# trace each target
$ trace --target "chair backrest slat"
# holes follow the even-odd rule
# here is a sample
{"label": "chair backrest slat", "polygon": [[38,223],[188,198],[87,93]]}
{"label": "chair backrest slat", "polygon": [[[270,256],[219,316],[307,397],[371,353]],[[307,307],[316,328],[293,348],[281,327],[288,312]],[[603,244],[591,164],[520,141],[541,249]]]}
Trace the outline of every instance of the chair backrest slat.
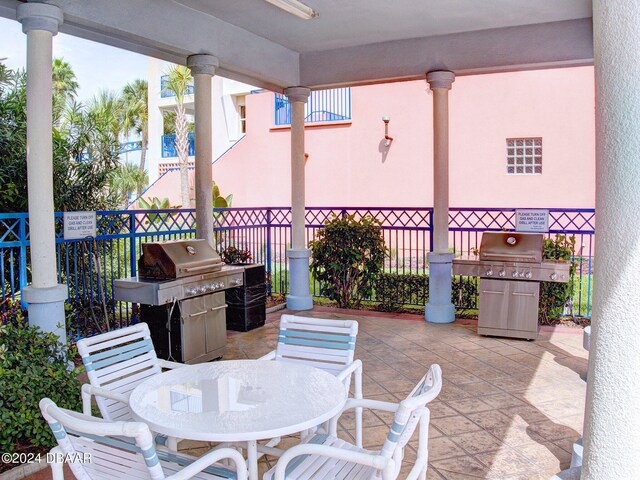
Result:
{"label": "chair backrest slat", "polygon": [[276,355],[276,360],[300,363],[309,365],[326,370],[335,374],[353,362],[358,328],[357,320],[338,320],[320,319],[287,315],[282,315]]}
{"label": "chair backrest slat", "polygon": [[392,425],[383,446],[381,450],[381,455],[391,458],[397,451],[403,449],[413,434],[418,423],[419,419],[415,412],[420,408],[425,406],[438,396],[442,387],[442,375],[440,365],[434,364],[430,368],[426,374],[407,397],[405,400],[401,401],[398,409],[395,414]]}
{"label": "chair backrest slat", "polygon": [[[77,346],[85,367],[91,385],[123,394],[128,394],[140,383],[149,377],[162,372],[153,346],[148,327],[146,323],[140,323],[135,325],[92,337],[79,340]],[[102,416],[105,420],[128,420],[132,419],[130,410],[120,402],[115,402],[98,396],[96,400]]]}
{"label": "chair backrest slat", "polygon": [[49,424],[60,447],[65,455],[90,454],[90,462],[70,462],[69,465],[76,478],[83,480],[123,478],[160,480],[165,478],[153,441],[151,433],[147,425],[135,422],[120,422],[114,423],[93,417],[85,416],[58,407],[49,399],[43,399],[40,403],[40,408],[45,419]]}

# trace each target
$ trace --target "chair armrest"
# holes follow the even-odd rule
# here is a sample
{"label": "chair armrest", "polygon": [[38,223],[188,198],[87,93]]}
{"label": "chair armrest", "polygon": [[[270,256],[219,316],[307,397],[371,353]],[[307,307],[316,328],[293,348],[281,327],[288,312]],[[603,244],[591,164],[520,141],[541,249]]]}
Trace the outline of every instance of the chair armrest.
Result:
{"label": "chair armrest", "polygon": [[227,458],[231,460],[235,465],[237,476],[237,480],[247,480],[248,473],[245,461],[243,457],[238,451],[231,448],[220,448],[211,451],[202,456],[173,475],[166,477],[166,480],[184,480],[189,479],[208,467],[222,459]]}
{"label": "chair armrest", "polygon": [[83,384],[81,388],[81,392],[83,408],[83,414],[91,416],[91,396],[98,396],[118,401],[128,405],[129,399],[127,395],[120,394],[103,388],[93,386],[89,384]]}
{"label": "chair armrest", "polygon": [[[367,409],[383,411],[395,413],[399,409],[399,404],[395,403],[369,399],[348,398],[342,410],[334,417],[330,420],[329,427],[329,431],[332,435],[337,436],[337,424],[339,419],[345,411],[353,409]],[[357,431],[356,433],[359,435],[362,433]],[[361,437],[357,439],[361,442]]]}
{"label": "chair armrest", "polygon": [[181,363],[168,361],[163,359],[158,359],[158,363],[162,370],[163,369],[172,369],[184,367],[187,365],[183,363]]}
{"label": "chair armrest", "polygon": [[353,372],[358,371],[362,372],[362,363],[360,359],[356,359],[349,365],[339,372],[336,376],[340,381],[346,380]]}
{"label": "chair armrest", "polygon": [[274,350],[263,356],[258,358],[258,360],[275,360],[276,356],[276,350]]}
{"label": "chair armrest", "polygon": [[368,399],[364,399],[348,398],[341,412],[342,413],[348,410],[355,408],[365,408],[367,409],[383,411],[395,413],[399,407],[399,403],[388,402],[384,401]]}
{"label": "chair armrest", "polygon": [[286,469],[291,460],[302,455],[317,455],[356,463],[372,467],[378,470],[383,470],[383,480],[392,478],[391,474],[395,465],[393,459],[388,458],[377,454],[360,452],[324,445],[312,444],[308,443],[294,446],[287,450],[280,458],[277,463],[273,478],[273,480],[285,480]]}

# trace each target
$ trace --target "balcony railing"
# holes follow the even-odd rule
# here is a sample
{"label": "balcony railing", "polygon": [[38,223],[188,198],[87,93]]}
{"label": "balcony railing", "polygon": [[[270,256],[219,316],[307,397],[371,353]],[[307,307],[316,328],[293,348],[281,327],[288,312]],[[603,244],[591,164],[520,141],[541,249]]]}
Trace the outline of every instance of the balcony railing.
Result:
{"label": "balcony railing", "polygon": [[[347,120],[351,120],[351,95],[350,88],[338,88],[328,90],[312,91],[305,108],[305,123],[331,122]],[[279,94],[275,94],[275,117],[274,121],[275,125],[289,125],[291,122],[291,107],[286,96]]]}
{"label": "balcony railing", "polygon": [[[175,97],[175,93],[171,90],[167,89],[168,79],[168,75],[162,75],[161,78],[161,98]],[[189,84],[185,93],[188,95],[194,95],[194,84]]]}
{"label": "balcony railing", "polygon": [[[95,242],[84,240],[64,240],[63,213],[55,214],[59,282],[67,285],[70,302],[76,306],[99,304],[101,298],[108,298],[107,307],[113,325],[126,326],[134,313],[129,304],[114,302],[113,297],[114,279],[136,275],[141,246],[144,242],[194,237],[195,233],[195,211],[190,209],[153,211],[139,210],[97,212]],[[388,249],[383,266],[385,273],[428,275],[428,257],[432,242],[432,209],[427,207],[412,208],[392,207],[306,207],[306,241],[314,240],[326,221],[334,216],[354,215],[358,218],[370,215],[381,222],[382,234]],[[214,227],[216,242],[225,246],[234,245],[249,249],[255,262],[264,263],[270,279],[269,289],[273,293],[287,294],[289,287],[289,269],[286,258],[291,232],[291,215],[288,207],[216,209]],[[562,235],[575,236],[573,287],[573,302],[576,315],[589,317],[591,313],[595,211],[591,209],[549,209],[549,236]],[[4,257],[0,274],[0,299],[20,296],[20,290],[31,281],[29,222],[27,213],[0,213],[0,252]],[[449,213],[450,246],[455,254],[468,254],[478,247],[483,231],[513,231],[515,224],[515,208],[450,208]],[[93,326],[85,316],[78,316],[71,327],[72,333],[77,338],[94,333]],[[454,299],[458,307],[464,310],[477,308],[477,291],[470,296]],[[96,247],[104,266],[104,278],[96,274],[94,251]],[[414,291],[400,303],[424,305]],[[313,296],[321,296],[320,284],[312,280]],[[380,301],[375,291],[370,300]],[[456,277],[454,281],[462,286],[462,278]]]}
{"label": "balcony railing", "polygon": [[[162,158],[172,158],[178,156],[176,146],[176,134],[167,134],[162,136],[161,140],[162,144],[161,146],[162,150]],[[188,156],[195,156],[195,132],[188,132]]]}

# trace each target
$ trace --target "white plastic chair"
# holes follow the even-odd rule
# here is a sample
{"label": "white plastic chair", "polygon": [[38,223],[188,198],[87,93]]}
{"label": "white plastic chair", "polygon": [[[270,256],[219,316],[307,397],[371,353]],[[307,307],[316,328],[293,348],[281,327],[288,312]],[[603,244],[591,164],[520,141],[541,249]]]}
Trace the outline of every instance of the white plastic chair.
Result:
{"label": "white plastic chair", "polygon": [[[147,479],[157,480],[162,479],[180,480],[193,478],[201,480],[247,480],[246,464],[241,454],[232,448],[216,449],[198,458],[155,449],[152,435],[147,425],[139,422],[112,422],[59,408],[52,400],[45,398],[40,401],[40,409],[59,444],[51,450],[53,460],[51,464],[53,480],[64,480],[64,464],[66,459],[75,477],[80,480]],[[215,462],[226,458],[236,469]]]}
{"label": "white plastic chair", "polygon": [[275,467],[265,473],[263,480],[322,480],[371,479],[394,480],[398,478],[404,454],[404,448],[418,426],[419,433],[419,444],[415,463],[405,480],[425,480],[428,458],[428,430],[430,414],[426,405],[438,395],[442,386],[442,377],[439,365],[432,365],[427,373],[405,400],[398,404],[364,399],[349,399],[343,411],[360,406],[366,408],[391,412],[395,412],[394,420],[383,446],[380,451],[368,451],[337,438],[337,424],[339,415],[331,421],[330,435],[321,434],[308,437],[299,445],[292,447],[282,454]]}
{"label": "white plastic chair", "polygon": [[[113,421],[119,420],[128,421],[133,419],[128,403],[129,394],[141,382],[154,375],[161,373],[163,369],[184,368],[184,364],[172,362],[157,358],[146,322],[138,324],[80,340],[77,343],[78,351],[82,358],[90,384],[82,385],[83,414],[91,416],[91,397],[95,396],[97,404],[103,419]],[[172,450],[177,450],[177,440],[169,437],[168,444]],[[161,442],[167,439],[157,438]]]}
{"label": "white plastic chair", "polygon": [[[259,359],[299,363],[322,369],[338,377],[344,383],[348,395],[350,389],[351,377],[354,376],[354,398],[362,400],[362,362],[354,358],[358,326],[358,322],[354,320],[342,320],[322,319],[289,315],[281,315],[277,349]],[[356,432],[361,432],[362,426],[362,409],[358,407],[356,411]],[[356,445],[362,446],[361,433],[357,433]]]}

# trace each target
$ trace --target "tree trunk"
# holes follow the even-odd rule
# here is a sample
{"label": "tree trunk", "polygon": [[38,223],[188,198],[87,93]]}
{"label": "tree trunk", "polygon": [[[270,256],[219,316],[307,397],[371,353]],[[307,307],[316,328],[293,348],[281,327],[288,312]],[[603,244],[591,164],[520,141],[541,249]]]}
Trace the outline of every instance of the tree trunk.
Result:
{"label": "tree trunk", "polygon": [[[144,173],[145,168],[146,158],[147,140],[147,133],[143,131],[141,137],[141,149],[140,164],[140,168]],[[141,184],[138,188],[138,196],[140,196],[144,188]]]}
{"label": "tree trunk", "polygon": [[189,191],[188,154],[188,133],[185,109],[181,103],[176,106],[176,148],[179,160],[180,174],[181,192],[182,208],[190,208],[191,206]]}

